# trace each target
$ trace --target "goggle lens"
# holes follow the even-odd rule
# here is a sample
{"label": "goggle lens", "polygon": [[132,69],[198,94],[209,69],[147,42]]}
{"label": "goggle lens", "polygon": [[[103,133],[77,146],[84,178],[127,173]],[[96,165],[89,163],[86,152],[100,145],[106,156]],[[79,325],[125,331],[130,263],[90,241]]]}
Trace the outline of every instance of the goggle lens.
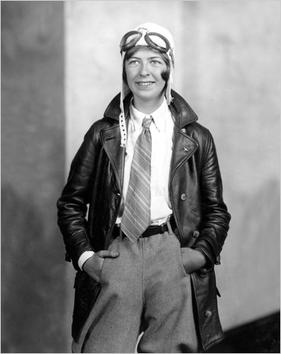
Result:
{"label": "goggle lens", "polygon": [[136,45],[136,44],[142,36],[142,33],[138,31],[131,31],[126,34],[125,34],[120,43],[120,50],[122,51],[126,51]]}
{"label": "goggle lens", "polygon": [[150,32],[145,35],[146,42],[152,47],[159,50],[163,52],[168,52],[169,48],[170,50],[170,45],[168,41],[165,37],[160,34],[154,32]]}
{"label": "goggle lens", "polygon": [[[154,32],[147,32],[144,36],[145,42],[151,47],[166,53],[170,49],[170,45],[168,40],[165,37],[158,33]],[[120,43],[120,48],[121,52],[125,51],[125,52],[136,45],[141,38],[143,34],[139,31],[131,31],[126,34],[125,34]]]}

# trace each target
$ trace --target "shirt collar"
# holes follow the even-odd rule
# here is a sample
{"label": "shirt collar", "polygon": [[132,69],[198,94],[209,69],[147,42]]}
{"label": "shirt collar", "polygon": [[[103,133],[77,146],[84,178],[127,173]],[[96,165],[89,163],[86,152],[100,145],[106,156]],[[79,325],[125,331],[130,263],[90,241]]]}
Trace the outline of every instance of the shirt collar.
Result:
{"label": "shirt collar", "polygon": [[160,131],[165,128],[165,125],[166,117],[171,115],[166,99],[164,99],[162,103],[155,111],[150,114],[146,114],[136,109],[133,104],[133,101],[131,100],[130,108],[131,116],[132,121],[138,126],[141,126],[143,121],[144,117],[151,116],[153,117],[153,122],[158,130]]}

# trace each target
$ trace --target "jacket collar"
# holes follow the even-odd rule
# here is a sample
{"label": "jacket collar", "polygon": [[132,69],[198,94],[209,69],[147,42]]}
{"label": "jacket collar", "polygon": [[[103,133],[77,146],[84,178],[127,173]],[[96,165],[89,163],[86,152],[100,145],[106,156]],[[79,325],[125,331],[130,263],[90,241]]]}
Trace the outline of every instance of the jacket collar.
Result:
{"label": "jacket collar", "polygon": [[[175,119],[175,123],[178,128],[181,129],[188,124],[197,121],[198,117],[186,101],[176,92],[172,89],[172,95],[173,99],[169,107],[170,107],[172,113]],[[105,111],[104,116],[106,118],[110,118],[118,121],[120,112],[121,112],[120,107],[120,93],[118,93],[109,104]],[[124,102],[125,117],[128,118],[129,116],[129,107],[132,94],[130,93],[125,97]]]}

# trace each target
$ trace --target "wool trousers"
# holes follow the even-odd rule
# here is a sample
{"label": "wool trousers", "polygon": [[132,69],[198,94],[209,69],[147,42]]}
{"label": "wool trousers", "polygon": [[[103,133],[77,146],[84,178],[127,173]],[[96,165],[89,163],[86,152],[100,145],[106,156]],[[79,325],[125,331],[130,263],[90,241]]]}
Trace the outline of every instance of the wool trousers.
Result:
{"label": "wool trousers", "polygon": [[167,232],[140,239],[134,243],[123,236],[118,236],[111,244],[109,249],[120,252],[119,258],[105,258],[101,272],[101,291],[83,328],[79,341],[73,343],[73,352],[110,353],[131,353],[135,351],[145,353],[185,353],[198,351],[198,342],[193,314],[190,276],[184,269],[179,241],[174,234]]}

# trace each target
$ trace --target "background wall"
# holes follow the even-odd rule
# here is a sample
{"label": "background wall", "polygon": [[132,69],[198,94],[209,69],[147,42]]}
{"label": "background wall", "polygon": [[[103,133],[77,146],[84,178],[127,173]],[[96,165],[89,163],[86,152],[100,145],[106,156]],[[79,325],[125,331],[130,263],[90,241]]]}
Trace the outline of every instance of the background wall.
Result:
{"label": "background wall", "polygon": [[110,99],[120,90],[121,62],[118,50],[119,41],[125,32],[143,22],[153,21],[168,27],[175,36],[176,46],[176,74],[175,87],[188,101],[199,116],[199,121],[210,129],[215,138],[224,184],[224,197],[232,215],[231,228],[222,255],[222,265],[217,268],[218,286],[222,294],[219,303],[223,327],[227,329],[278,310],[279,304],[279,120],[280,86],[277,78],[280,56],[279,34],[280,26],[279,17],[280,3],[274,0],[264,1],[189,1],[183,2],[161,1],[119,1],[71,2],[66,4],[66,42],[67,158],[68,166],[85,132],[92,122],[101,117]]}
{"label": "background wall", "polygon": [[65,318],[66,279],[66,267],[61,239],[56,224],[56,200],[63,186],[65,173],[64,168],[65,155],[64,148],[64,47],[63,2],[5,2],[1,1],[2,67],[1,87],[2,91],[2,194],[2,266],[1,270],[2,288],[2,311],[1,326],[2,352],[66,352],[66,324],[70,320]]}
{"label": "background wall", "polygon": [[2,16],[2,151],[2,352],[70,352],[70,327],[73,298],[73,271],[71,265],[64,262],[64,248],[56,224],[55,202],[61,191],[72,158],[90,124],[101,117],[108,102],[119,90],[121,85],[121,63],[118,50],[118,44],[123,33],[142,22],[153,21],[169,27],[175,37],[177,53],[175,87],[188,101],[199,116],[200,122],[211,130],[216,142],[224,185],[225,200],[232,215],[231,228],[222,255],[222,265],[217,268],[218,286],[222,294],[219,304],[223,327],[227,329],[278,310],[279,304],[279,110],[280,85],[276,77],[279,72],[280,46],[279,41],[280,25],[279,21],[280,5],[278,0],[214,1],[133,1],[1,2]]}

